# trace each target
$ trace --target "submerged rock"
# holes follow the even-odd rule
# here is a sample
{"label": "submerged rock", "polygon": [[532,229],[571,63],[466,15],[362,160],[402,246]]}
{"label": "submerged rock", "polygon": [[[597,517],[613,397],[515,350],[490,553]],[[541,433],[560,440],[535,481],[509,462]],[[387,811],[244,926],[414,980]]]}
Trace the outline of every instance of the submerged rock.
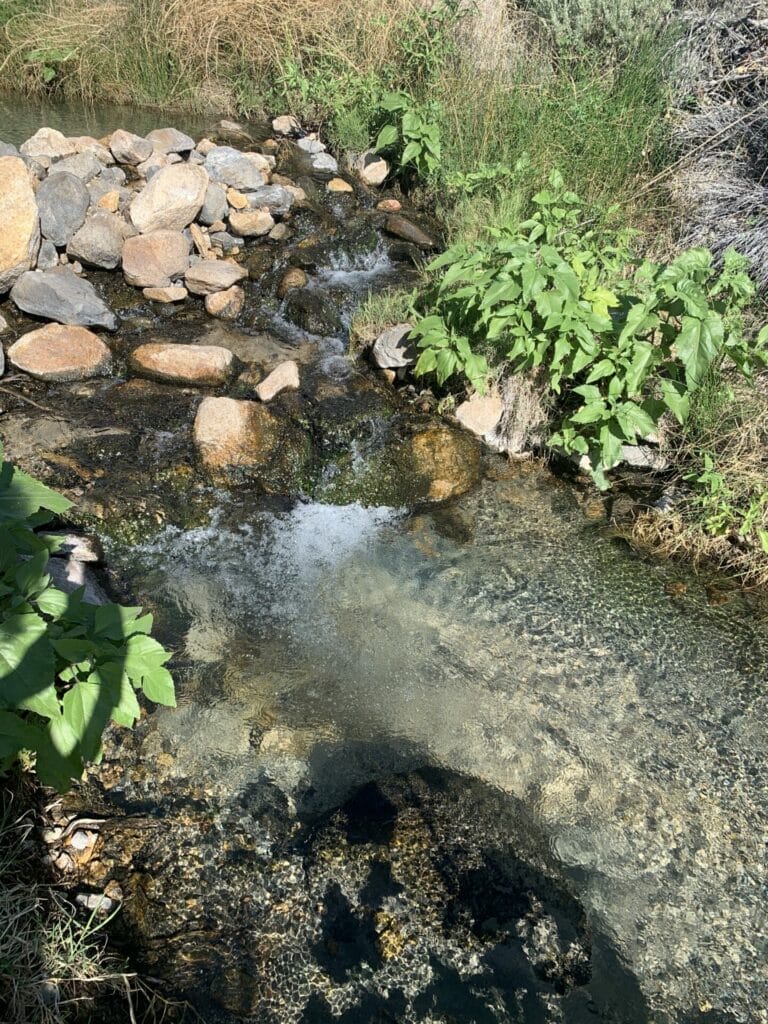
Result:
{"label": "submerged rock", "polygon": [[295,267],[287,270],[281,279],[277,291],[278,297],[282,299],[293,289],[304,288],[308,282],[307,274],[300,268]]}
{"label": "submerged rock", "polygon": [[295,361],[290,360],[282,363],[275,368],[256,388],[257,397],[264,402],[268,402],[285,390],[297,390],[300,384],[299,367]]}
{"label": "submerged rock", "polygon": [[240,287],[235,285],[227,289],[207,294],[205,298],[205,307],[208,314],[226,320],[233,320],[237,318],[244,308],[245,302],[245,291]]}
{"label": "submerged rock", "polygon": [[117,330],[117,320],[114,313],[98,295],[92,284],[80,278],[66,267],[57,270],[43,271],[28,271],[21,276],[11,290],[11,299],[18,308],[31,315],[69,325],[100,326],[110,330]]}
{"label": "submerged rock", "polygon": [[404,217],[394,213],[386,219],[385,230],[389,233],[423,249],[432,249],[437,247],[435,240],[423,230]]}
{"label": "submerged rock", "polygon": [[28,333],[12,345],[8,352],[9,362],[16,368],[40,380],[61,382],[78,380],[108,373],[111,367],[111,352],[101,339],[89,330],[81,327],[50,324]]}
{"label": "submerged rock", "polygon": [[37,199],[42,236],[60,247],[66,245],[83,224],[90,202],[90,193],[79,176],[57,170],[46,178],[41,184],[37,193]]}
{"label": "submerged rock", "polygon": [[12,156],[0,157],[0,294],[7,292],[18,278],[33,267],[40,243],[40,230],[38,208],[29,173],[22,159]]}
{"label": "submerged rock", "polygon": [[311,335],[320,336],[337,336],[342,332],[343,327],[339,313],[333,302],[320,292],[313,289],[297,288],[288,291],[285,303],[285,317]]}
{"label": "submerged rock", "polygon": [[148,343],[140,346],[131,353],[130,364],[134,370],[153,379],[175,383],[216,387],[226,384],[234,372],[236,359],[228,349],[216,346],[156,343]]}

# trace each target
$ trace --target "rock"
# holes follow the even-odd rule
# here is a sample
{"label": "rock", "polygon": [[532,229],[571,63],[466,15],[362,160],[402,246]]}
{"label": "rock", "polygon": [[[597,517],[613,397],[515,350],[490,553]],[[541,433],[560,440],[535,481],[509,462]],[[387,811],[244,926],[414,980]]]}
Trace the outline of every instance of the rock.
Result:
{"label": "rock", "polygon": [[93,151],[89,150],[66,158],[55,164],[51,171],[57,173],[69,173],[79,178],[84,182],[88,182],[99,175],[105,169]]}
{"label": "rock", "polygon": [[100,326],[112,331],[117,328],[117,320],[114,313],[98,295],[91,283],[81,279],[67,267],[48,271],[28,271],[17,280],[11,291],[11,299],[18,308],[31,315],[69,325]]}
{"label": "rock", "polygon": [[218,221],[226,219],[228,212],[227,194],[225,188],[217,183],[209,183],[205,197],[198,219],[203,225],[210,226]]}
{"label": "rock", "polygon": [[354,189],[353,186],[341,178],[335,177],[326,183],[326,190],[335,193],[354,193]]}
{"label": "rock", "polygon": [[214,149],[217,148],[217,144],[207,137],[200,140],[195,147],[196,151],[201,154],[204,158]]}
{"label": "rock", "polygon": [[104,167],[116,164],[114,158],[110,150],[98,140],[90,136],[81,136],[79,137],[71,137],[70,141],[75,147],[77,153],[88,152],[92,152]]}
{"label": "rock", "polygon": [[73,558],[64,559],[60,558],[50,558],[46,566],[46,572],[50,577],[55,587],[70,595],[80,588],[84,588],[83,600],[88,604],[101,605],[109,603],[109,599],[99,583],[95,573],[89,566]]}
{"label": "rock", "polygon": [[244,241],[241,237],[232,235],[224,230],[213,232],[210,237],[212,245],[220,247],[225,254],[229,255],[241,251],[244,245]]}
{"label": "rock", "polygon": [[0,314],[0,334],[7,332],[9,329],[9,325],[6,319]]}
{"label": "rock", "polygon": [[11,144],[0,141],[0,157],[9,156],[18,156],[19,154],[17,147]]}
{"label": "rock", "polygon": [[82,327],[49,324],[25,335],[11,346],[8,352],[9,362],[16,368],[40,380],[57,382],[79,380],[108,373],[111,367],[111,353],[108,347],[92,332]]}
{"label": "rock", "polygon": [[327,175],[332,176],[336,175],[339,169],[337,161],[327,153],[322,152],[314,154],[311,158],[311,166],[313,171],[319,176],[323,177]]}
{"label": "rock", "polygon": [[117,129],[109,139],[109,147],[116,160],[120,163],[136,166],[149,158],[153,150],[153,142],[121,129]]}
{"label": "rock", "polygon": [[388,198],[377,203],[376,209],[384,212],[395,213],[399,212],[402,208],[402,204],[396,199],[392,198]]}
{"label": "rock", "polygon": [[248,199],[246,195],[233,188],[228,188],[226,195],[229,206],[236,210],[244,210],[249,208]]}
{"label": "rock", "polygon": [[75,895],[75,903],[89,913],[98,912],[102,914],[110,913],[115,908],[115,901],[102,894],[94,893],[79,893]]}
{"label": "rock", "polygon": [[247,270],[240,266],[226,262],[208,260],[193,265],[185,272],[185,283],[189,291],[197,295],[208,295],[215,292],[220,292],[230,288],[238,282],[247,277]]}
{"label": "rock", "polygon": [[370,187],[377,187],[383,184],[390,172],[389,163],[378,154],[369,150],[362,154],[354,163],[353,167],[362,183]]}
{"label": "rock", "polygon": [[333,302],[318,291],[304,288],[289,290],[285,302],[285,317],[311,335],[319,336],[337,336],[342,333],[343,328],[339,313]]}
{"label": "rock", "polygon": [[167,154],[172,153],[182,154],[192,151],[195,147],[194,139],[174,128],[170,128],[157,129],[148,133],[146,137],[156,151]]}
{"label": "rock", "polygon": [[282,299],[287,293],[293,289],[297,289],[304,288],[308,282],[307,274],[301,268],[289,268],[283,276],[278,286],[277,293],[278,297]]}
{"label": "rock", "polygon": [[205,302],[205,307],[208,314],[222,319],[235,320],[244,307],[245,299],[245,292],[240,286],[233,286],[225,290],[206,295]]}
{"label": "rock", "polygon": [[200,228],[200,226],[193,222],[188,229],[196,252],[203,258],[208,258],[211,250],[211,243],[209,237],[208,232]]}
{"label": "rock", "polygon": [[194,442],[203,465],[216,477],[234,472],[256,475],[266,491],[286,493],[295,487],[294,481],[301,469],[308,454],[307,438],[300,430],[272,415],[265,405],[257,402],[218,397],[210,397],[203,400],[199,407],[193,429]]}
{"label": "rock", "polygon": [[405,218],[395,213],[387,218],[385,224],[385,229],[388,233],[412,243],[423,249],[437,248],[437,244],[428,234]]}
{"label": "rock", "polygon": [[298,121],[293,115],[283,115],[272,119],[272,130],[277,134],[287,136],[298,133],[301,129]]}
{"label": "rock", "polygon": [[278,223],[269,233],[268,238],[273,241],[282,241],[290,236],[291,232],[287,225],[283,223]]}
{"label": "rock", "polygon": [[414,344],[407,341],[413,325],[406,323],[391,327],[382,332],[376,340],[372,349],[372,357],[374,364],[380,368],[399,368],[411,365],[416,361],[418,354]]}
{"label": "rock", "polygon": [[264,185],[264,178],[261,172],[252,161],[239,151],[231,147],[225,146],[216,146],[206,154],[205,167],[211,180],[224,184],[243,191],[254,191]]}
{"label": "rock", "polygon": [[247,237],[263,236],[271,231],[275,223],[273,218],[267,209],[235,211],[229,215],[229,223],[233,231],[242,236]]}
{"label": "rock", "polygon": [[[117,213],[120,207],[121,197],[121,192],[118,190],[111,190],[101,195],[96,201],[96,205],[100,208],[112,213]],[[93,193],[91,195],[93,199]]]}
{"label": "rock", "polygon": [[35,159],[46,158],[50,161],[58,160],[76,153],[77,149],[76,145],[59,131],[54,129],[43,127],[36,132],[32,137],[20,146],[21,155]]}
{"label": "rock", "polygon": [[640,445],[622,445],[621,462],[633,468],[655,472],[664,472],[672,468],[669,460],[657,449],[648,445],[638,444]]}
{"label": "rock", "polygon": [[130,205],[131,220],[141,233],[163,230],[181,230],[193,221],[202,208],[209,182],[208,174],[203,167],[180,164],[161,169]]}
{"label": "rock", "polygon": [[67,253],[89,266],[105,269],[114,269],[121,265],[124,242],[130,230],[123,218],[106,210],[98,210],[88,217],[82,227],[74,234],[67,247]]}
{"label": "rock", "polygon": [[129,284],[139,287],[168,287],[173,279],[181,278],[188,268],[191,243],[181,231],[162,230],[129,238],[125,241],[122,254],[123,272],[126,280]]}
{"label": "rock", "polygon": [[153,178],[158,171],[170,165],[170,160],[166,155],[159,153],[153,152],[151,156],[136,167],[137,173],[148,182]]}
{"label": "rock", "polygon": [[257,397],[263,402],[269,402],[280,393],[285,390],[297,390],[300,384],[299,369],[298,365],[294,360],[289,360],[278,365],[256,388]]}
{"label": "rock", "polygon": [[94,536],[70,533],[63,531],[52,531],[46,530],[46,535],[55,538],[59,541],[59,545],[51,556],[58,558],[72,558],[78,561],[97,564],[102,562],[104,558],[103,548],[98,538]]}
{"label": "rock", "polygon": [[235,371],[235,357],[228,349],[218,346],[180,344],[149,343],[140,346],[132,352],[129,360],[132,370],[156,380],[190,385],[218,387],[226,384]]}
{"label": "rock", "polygon": [[296,145],[303,151],[311,155],[319,154],[325,152],[326,146],[317,139],[309,136],[297,140]]}
{"label": "rock", "polygon": [[266,185],[254,192],[248,193],[246,197],[248,208],[266,208],[274,216],[283,216],[289,212],[294,203],[294,197],[285,187],[278,185]]}
{"label": "rock", "polygon": [[481,438],[491,434],[498,425],[504,410],[504,404],[502,398],[497,394],[480,395],[476,393],[469,399],[458,406],[455,413],[456,418],[463,427],[471,433]]}
{"label": "rock", "polygon": [[99,177],[102,182],[106,183],[111,187],[119,187],[125,185],[127,178],[125,171],[121,168],[116,166],[111,166],[103,169]]}
{"label": "rock", "polygon": [[467,492],[478,482],[480,475],[480,454],[476,443],[466,434],[444,426],[436,426],[416,435],[409,442],[409,453],[412,469],[421,480],[424,500],[436,502],[444,501]]}
{"label": "rock", "polygon": [[267,156],[261,153],[253,151],[248,151],[243,154],[255,165],[260,172],[264,175],[265,179],[269,178],[276,164],[275,156]]}
{"label": "rock", "polygon": [[42,270],[49,270],[59,265],[59,255],[53,242],[44,239],[41,244],[37,259],[37,269]]}
{"label": "rock", "polygon": [[173,303],[182,301],[188,297],[188,292],[186,288],[182,286],[175,286],[171,285],[166,287],[148,287],[143,289],[143,296],[149,300],[164,303]]}
{"label": "rock", "polygon": [[0,157],[0,294],[4,294],[22,274],[34,266],[40,242],[40,233],[38,209],[28,170],[21,158],[10,156]]}
{"label": "rock", "polygon": [[89,207],[91,198],[82,180],[74,174],[56,172],[45,179],[37,190],[37,204],[40,215],[40,229],[45,239],[49,239],[55,246],[66,246],[75,233],[82,225]]}

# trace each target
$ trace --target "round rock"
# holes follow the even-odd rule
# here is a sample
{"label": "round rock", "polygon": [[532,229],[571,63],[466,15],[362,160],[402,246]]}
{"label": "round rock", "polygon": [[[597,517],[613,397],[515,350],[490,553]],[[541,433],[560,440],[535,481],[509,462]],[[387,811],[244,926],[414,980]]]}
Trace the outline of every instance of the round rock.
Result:
{"label": "round rock", "polygon": [[207,295],[205,299],[205,307],[208,314],[226,320],[235,320],[245,306],[245,294],[242,288],[236,285],[225,290]]}
{"label": "round rock", "polygon": [[148,184],[131,203],[130,214],[132,222],[141,233],[162,230],[182,230],[196,218],[204,203],[209,182],[208,174],[203,167],[181,163],[163,168],[156,173]]}
{"label": "round rock", "polygon": [[79,380],[108,373],[111,367],[111,353],[103,341],[92,332],[82,327],[50,324],[25,335],[10,347],[8,354],[9,362],[16,368],[40,380],[61,382]]}

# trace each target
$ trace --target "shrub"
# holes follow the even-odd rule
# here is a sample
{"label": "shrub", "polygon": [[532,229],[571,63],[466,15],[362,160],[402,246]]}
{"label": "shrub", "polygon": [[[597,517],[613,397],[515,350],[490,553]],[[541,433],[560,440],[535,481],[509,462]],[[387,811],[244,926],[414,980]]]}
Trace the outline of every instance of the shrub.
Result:
{"label": "shrub", "polygon": [[740,257],[727,253],[722,272],[716,272],[711,253],[701,248],[684,252],[668,265],[632,260],[628,231],[587,228],[578,196],[565,189],[561,174],[552,172],[549,188],[534,196],[534,215],[523,223],[502,225],[490,231],[490,240],[475,245],[457,244],[433,261],[429,269],[439,273],[426,301],[435,311],[415,325],[414,331],[421,353],[415,372],[436,374],[439,384],[461,372],[480,390],[490,356],[505,359],[513,372],[524,373],[542,366],[560,403],[550,444],[573,454],[588,456],[596,484],[607,488],[605,473],[620,461],[623,445],[636,443],[654,432],[662,416],[669,412],[682,424],[690,413],[690,397],[713,367],[728,357],[747,377],[761,360],[765,331],[754,351],[745,339],[739,313],[755,292]]}
{"label": "shrub", "polygon": [[66,513],[70,502],[5,461],[0,447],[0,767],[8,767],[24,750],[35,753],[37,773],[42,782],[64,791],[82,772],[85,761],[99,759],[103,732],[109,720],[130,728],[141,714],[135,691],[141,689],[150,700],[173,707],[175,702],[173,681],[165,665],[172,655],[150,636],[152,615],[141,616],[141,609],[108,604],[99,607],[85,603],[82,588],[69,596],[54,586],[45,568],[59,541],[39,531],[54,515]]}

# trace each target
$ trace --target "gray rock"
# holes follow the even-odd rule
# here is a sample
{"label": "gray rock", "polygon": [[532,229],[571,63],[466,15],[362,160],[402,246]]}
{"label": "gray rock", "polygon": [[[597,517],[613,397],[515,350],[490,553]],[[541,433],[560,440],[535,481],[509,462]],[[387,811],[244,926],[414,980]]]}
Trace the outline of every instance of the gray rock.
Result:
{"label": "gray rock", "polygon": [[18,308],[31,315],[67,325],[100,326],[110,330],[117,330],[117,320],[115,314],[98,295],[93,286],[67,269],[63,268],[59,270],[44,271],[27,271],[17,280],[11,291],[11,299]]}
{"label": "gray rock", "polygon": [[233,235],[225,231],[220,232],[215,232],[210,235],[211,244],[220,246],[224,253],[227,254],[244,247],[245,243],[244,238]]}
{"label": "gray rock", "polygon": [[229,210],[225,187],[218,183],[210,183],[207,189],[204,202],[198,218],[203,225],[211,225],[218,221],[225,221]]}
{"label": "gray rock", "polygon": [[372,348],[372,357],[375,364],[380,368],[397,368],[409,366],[415,362],[418,354],[413,343],[406,341],[412,328],[411,324],[405,323],[388,328],[380,334]]}
{"label": "gray rock", "polygon": [[57,171],[44,180],[38,189],[37,198],[42,236],[58,246],[65,246],[83,223],[90,203],[90,194],[81,178],[71,173]]}
{"label": "gray rock", "polygon": [[246,197],[250,208],[266,207],[273,216],[283,216],[289,212],[295,201],[294,197],[290,191],[280,185],[267,185],[253,192],[247,193]]}
{"label": "gray rock", "polygon": [[326,146],[318,140],[307,137],[298,140],[296,144],[299,148],[308,153],[313,155],[325,152]]}
{"label": "gray rock", "polygon": [[363,183],[368,186],[373,187],[380,186],[386,179],[390,170],[388,162],[377,153],[369,149],[353,162],[353,168]]}
{"label": "gray rock", "polygon": [[131,196],[130,190],[110,181],[106,181],[99,177],[89,182],[87,186],[89,194],[91,198],[91,205],[95,206],[103,196],[113,192],[119,193],[119,202],[121,209]]}
{"label": "gray rock", "polygon": [[114,186],[121,186],[125,184],[127,179],[125,171],[121,168],[117,166],[105,167],[101,172],[100,177],[101,181],[110,183]]}
{"label": "gray rock", "polygon": [[75,897],[75,903],[80,906],[85,910],[91,912],[97,911],[105,914],[111,912],[115,905],[115,901],[102,894],[92,894],[78,893]]}
{"label": "gray rock", "polygon": [[135,166],[148,159],[153,152],[153,144],[146,139],[124,130],[119,129],[111,135],[109,145],[113,155],[118,162]]}
{"label": "gray rock", "polygon": [[670,468],[670,461],[654,447],[640,444],[641,445],[624,445],[622,449],[621,462],[629,467],[654,472],[664,472]]}
{"label": "gray rock", "polygon": [[178,154],[190,152],[195,148],[195,142],[191,137],[171,127],[169,128],[157,129],[148,133],[146,137],[156,151],[166,154]]}
{"label": "gray rock", "polygon": [[338,163],[329,153],[321,152],[313,155],[311,159],[311,165],[314,172],[320,175],[329,177],[338,173]]}
{"label": "gray rock", "polygon": [[206,295],[228,289],[243,279],[247,276],[247,269],[233,264],[216,260],[202,260],[187,270],[184,279],[187,289],[192,293],[198,295]]}
{"label": "gray rock", "polygon": [[19,154],[17,148],[12,144],[0,141],[0,156],[18,156]]}
{"label": "gray rock", "polygon": [[98,159],[93,150],[88,150],[63,159],[53,165],[51,173],[67,172],[74,175],[86,182],[90,181],[104,170],[104,166]]}
{"label": "gray rock", "polygon": [[54,243],[46,239],[41,244],[37,260],[37,269],[42,270],[54,269],[59,263],[59,257],[58,252]]}
{"label": "gray rock", "polygon": [[89,216],[67,245],[67,253],[87,265],[103,269],[114,269],[120,265],[122,257],[122,248],[128,233],[132,231],[122,217],[104,210],[98,210]]}
{"label": "gray rock", "polygon": [[87,604],[102,605],[109,603],[107,596],[98,581],[94,572],[85,564],[72,558],[65,559],[57,558],[51,558],[47,563],[46,572],[51,578],[52,584],[69,595],[81,587],[85,588],[83,599]]}
{"label": "gray rock", "polygon": [[42,181],[45,177],[49,168],[35,158],[23,154],[21,158],[26,166],[31,175],[39,181]]}
{"label": "gray rock", "polygon": [[251,160],[239,151],[231,147],[225,146],[217,146],[210,150],[205,159],[205,166],[212,180],[246,192],[256,191],[265,184],[263,175]]}
{"label": "gray rock", "polygon": [[298,120],[292,115],[282,115],[272,120],[272,130],[277,134],[286,136],[297,133],[301,130]]}

